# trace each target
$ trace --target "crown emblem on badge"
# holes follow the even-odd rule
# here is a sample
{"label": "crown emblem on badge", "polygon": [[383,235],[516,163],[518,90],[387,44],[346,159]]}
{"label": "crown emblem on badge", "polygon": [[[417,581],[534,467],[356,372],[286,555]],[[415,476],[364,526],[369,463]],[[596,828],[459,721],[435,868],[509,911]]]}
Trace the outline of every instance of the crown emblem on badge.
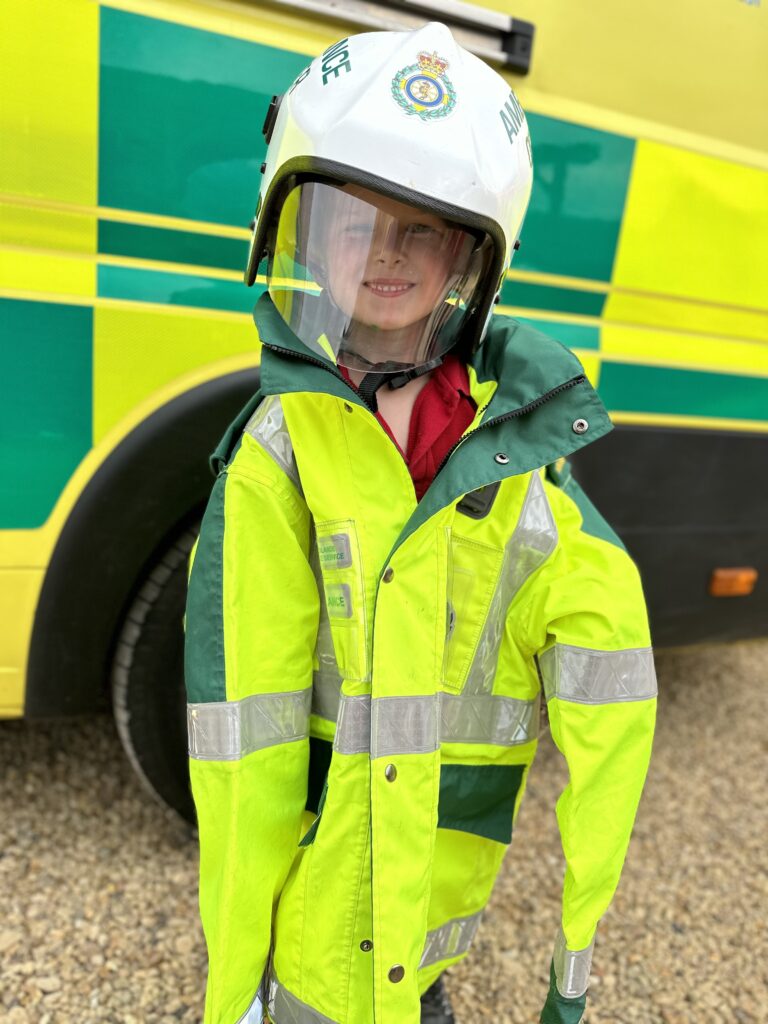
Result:
{"label": "crown emblem on badge", "polygon": [[420,52],[417,57],[418,63],[407,66],[396,73],[392,80],[391,87],[392,96],[406,114],[415,115],[425,121],[443,118],[450,114],[455,107],[457,99],[455,90],[446,72],[450,64],[435,52],[431,54]]}
{"label": "crown emblem on badge", "polygon": [[442,76],[449,66],[448,62],[442,59],[434,51],[431,55],[423,52],[418,54],[419,67],[426,73],[437,77]]}

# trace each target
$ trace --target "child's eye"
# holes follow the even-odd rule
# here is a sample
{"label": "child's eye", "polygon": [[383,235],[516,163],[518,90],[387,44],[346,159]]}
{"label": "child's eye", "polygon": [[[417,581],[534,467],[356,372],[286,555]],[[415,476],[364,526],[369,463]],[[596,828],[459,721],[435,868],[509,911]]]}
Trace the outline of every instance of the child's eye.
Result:
{"label": "child's eye", "polygon": [[439,230],[430,225],[419,223],[413,223],[407,226],[407,233],[418,235],[426,235],[430,234],[439,235]]}

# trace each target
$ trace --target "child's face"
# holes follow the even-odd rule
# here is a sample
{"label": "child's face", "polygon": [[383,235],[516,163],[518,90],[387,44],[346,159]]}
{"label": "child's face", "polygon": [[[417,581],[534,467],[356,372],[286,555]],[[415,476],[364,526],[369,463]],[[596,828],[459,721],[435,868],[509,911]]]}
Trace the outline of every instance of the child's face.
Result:
{"label": "child's face", "polygon": [[334,302],[345,314],[358,323],[384,330],[398,330],[425,319],[444,301],[451,289],[457,266],[465,266],[471,237],[435,215],[420,212],[407,205],[357,186],[347,185],[341,191],[333,229],[327,239],[327,285]]}

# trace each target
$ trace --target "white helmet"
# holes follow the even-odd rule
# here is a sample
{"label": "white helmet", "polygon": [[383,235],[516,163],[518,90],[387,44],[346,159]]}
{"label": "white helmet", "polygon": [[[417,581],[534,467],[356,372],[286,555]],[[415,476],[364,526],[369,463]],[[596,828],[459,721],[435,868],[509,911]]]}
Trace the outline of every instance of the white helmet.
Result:
{"label": "white helmet", "polygon": [[[352,316],[360,320],[362,310],[346,306],[329,283],[325,257],[330,241],[351,260],[348,237],[365,234],[365,247],[357,253],[369,303],[390,313],[401,301],[398,291],[414,290],[409,255],[431,242],[430,257],[441,259],[446,281],[436,312],[425,318],[427,334],[414,351],[397,351],[390,373],[405,365],[432,365],[460,336],[462,349],[470,353],[480,343],[518,241],[532,186],[531,146],[526,119],[508,82],[477,57],[459,46],[446,26],[434,21],[413,32],[373,32],[351,36],[330,47],[301,73],[283,96],[273,98],[264,126],[268,147],[245,281],[252,286],[262,259],[268,258],[267,286],[277,308],[302,341],[343,365],[388,368],[380,362],[345,348]],[[307,310],[325,296],[322,314],[336,325],[319,330],[317,314]],[[384,245],[401,246],[398,258],[385,259]],[[371,280],[373,262],[385,269]]]}

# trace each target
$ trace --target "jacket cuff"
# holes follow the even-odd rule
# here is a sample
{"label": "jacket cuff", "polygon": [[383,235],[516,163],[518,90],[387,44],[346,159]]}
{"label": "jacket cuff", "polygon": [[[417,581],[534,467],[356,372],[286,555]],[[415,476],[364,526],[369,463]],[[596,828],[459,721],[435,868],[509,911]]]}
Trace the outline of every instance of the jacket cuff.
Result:
{"label": "jacket cuff", "polygon": [[566,939],[561,927],[555,942],[552,968],[556,981],[557,992],[565,999],[574,999],[585,995],[588,987],[594,946],[594,938],[588,947],[578,951],[567,950]]}

